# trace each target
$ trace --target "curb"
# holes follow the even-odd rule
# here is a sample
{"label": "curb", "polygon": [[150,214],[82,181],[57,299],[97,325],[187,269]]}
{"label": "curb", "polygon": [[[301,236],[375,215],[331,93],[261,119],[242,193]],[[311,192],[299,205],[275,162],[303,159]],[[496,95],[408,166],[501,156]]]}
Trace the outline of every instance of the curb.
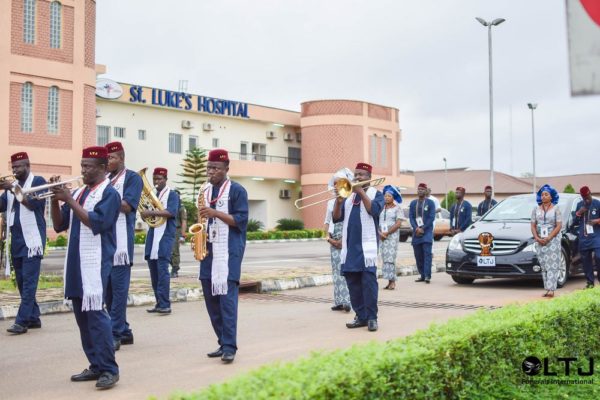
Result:
{"label": "curb", "polygon": [[[333,276],[326,274],[312,276],[278,280],[268,279],[258,282],[258,293],[266,293],[329,285],[333,283]],[[203,296],[202,288],[181,288],[170,291],[170,301],[175,302],[199,301]],[[70,312],[72,311],[71,301],[55,300],[39,303],[40,311],[41,315]],[[144,293],[140,294],[129,294],[126,304],[130,307],[134,306],[151,305],[155,303],[155,298],[153,293]],[[0,321],[16,317],[19,305],[9,305],[7,306],[0,306]],[[397,276],[409,276],[418,274],[416,266],[397,267]],[[444,264],[432,265],[432,273],[446,272]]]}

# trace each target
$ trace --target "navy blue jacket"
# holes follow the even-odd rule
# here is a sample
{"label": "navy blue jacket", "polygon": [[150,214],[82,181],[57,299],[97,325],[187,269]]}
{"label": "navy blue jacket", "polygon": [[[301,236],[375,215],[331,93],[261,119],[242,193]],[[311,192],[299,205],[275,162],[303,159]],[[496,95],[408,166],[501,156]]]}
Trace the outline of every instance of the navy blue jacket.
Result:
{"label": "navy blue jacket", "polygon": [[463,201],[460,203],[456,203],[451,207],[450,214],[450,229],[458,229],[461,231],[465,231],[468,226],[472,224],[472,208],[471,204],[467,201]]}
{"label": "navy blue jacket", "polygon": [[[433,232],[435,216],[435,205],[434,201],[426,197],[423,201],[416,199],[411,202],[409,208],[409,218],[413,231],[412,244],[431,243],[433,242]],[[423,236],[416,236],[416,229],[419,227],[423,228],[424,232]],[[420,217],[423,221],[423,225],[419,226],[418,227],[416,217]]]}

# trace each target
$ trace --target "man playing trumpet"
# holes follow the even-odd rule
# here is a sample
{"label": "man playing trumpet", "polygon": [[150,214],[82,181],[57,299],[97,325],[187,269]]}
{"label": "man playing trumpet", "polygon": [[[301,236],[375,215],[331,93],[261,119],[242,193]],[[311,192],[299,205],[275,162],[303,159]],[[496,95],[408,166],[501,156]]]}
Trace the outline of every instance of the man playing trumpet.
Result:
{"label": "man playing trumpet", "polygon": [[41,328],[40,311],[35,298],[40,273],[41,261],[43,257],[46,240],[46,224],[44,214],[46,199],[38,200],[25,196],[20,204],[11,191],[15,183],[26,189],[47,184],[43,177],[33,175],[30,170],[30,163],[27,153],[22,152],[11,155],[12,169],[16,182],[5,180],[0,186],[5,191],[0,198],[0,212],[6,212],[7,220],[7,244],[10,243],[10,250],[6,245],[6,275],[10,275],[11,258],[14,267],[18,287],[21,298],[21,302],[15,322],[7,331],[14,334],[22,334],[33,328]]}

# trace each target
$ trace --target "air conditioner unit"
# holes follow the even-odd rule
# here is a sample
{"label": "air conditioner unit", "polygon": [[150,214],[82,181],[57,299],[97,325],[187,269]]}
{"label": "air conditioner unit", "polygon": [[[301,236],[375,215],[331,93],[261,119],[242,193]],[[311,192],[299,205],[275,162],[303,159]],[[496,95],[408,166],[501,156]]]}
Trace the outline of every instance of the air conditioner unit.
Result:
{"label": "air conditioner unit", "polygon": [[274,139],[276,136],[275,132],[273,131],[267,131],[266,134],[266,138],[270,139]]}
{"label": "air conditioner unit", "polygon": [[295,138],[293,138],[293,134],[291,133],[285,133],[284,136],[284,140],[287,141],[291,141]]}
{"label": "air conditioner unit", "polygon": [[204,131],[213,131],[213,127],[211,123],[203,123],[202,127]]}
{"label": "air conditioner unit", "polygon": [[279,193],[279,197],[282,199],[289,199],[290,197],[290,190],[288,189],[281,189]]}
{"label": "air conditioner unit", "polygon": [[189,129],[193,128],[193,124],[192,121],[188,120],[182,120],[181,126],[185,129]]}

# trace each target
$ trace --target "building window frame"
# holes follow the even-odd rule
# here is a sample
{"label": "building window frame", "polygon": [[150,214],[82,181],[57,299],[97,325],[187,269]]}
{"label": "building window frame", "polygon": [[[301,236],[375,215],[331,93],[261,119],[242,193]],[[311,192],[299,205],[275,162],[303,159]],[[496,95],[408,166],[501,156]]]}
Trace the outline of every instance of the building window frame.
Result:
{"label": "building window frame", "polygon": [[374,134],[370,136],[370,148],[369,146],[370,154],[370,164],[374,166],[378,166],[377,154],[378,136]]}
{"label": "building window frame", "polygon": [[126,135],[126,128],[124,127],[114,127],[113,130],[113,137],[116,138],[125,139]]}
{"label": "building window frame", "polygon": [[146,130],[142,129],[138,129],[138,140],[142,140],[143,141],[147,140],[147,135]]}
{"label": "building window frame", "polygon": [[98,146],[104,146],[109,143],[111,127],[109,126],[97,125],[96,128],[96,141]]}
{"label": "building window frame", "polygon": [[382,167],[387,167],[388,160],[387,159],[387,150],[388,140],[389,140],[386,135],[382,135],[384,136],[380,138],[381,146],[381,157],[380,162]]}
{"label": "building window frame", "polygon": [[21,89],[21,132],[31,133],[33,130],[33,84],[30,82],[25,82]]}
{"label": "building window frame", "polygon": [[212,138],[212,146],[213,150],[215,148],[219,148],[220,146],[220,142],[219,138]]}
{"label": "building window frame", "polygon": [[169,133],[169,153],[177,154],[181,154],[182,152],[182,134],[174,133]]}
{"label": "building window frame", "polygon": [[53,134],[57,134],[59,130],[59,88],[56,86],[50,86],[48,93],[48,102],[47,125],[47,132]]}
{"label": "building window frame", "polygon": [[61,41],[62,19],[62,4],[57,1],[53,1],[50,5],[50,47],[56,49],[61,48]]}
{"label": "building window frame", "polygon": [[23,5],[23,39],[24,43],[31,44],[35,44],[35,32],[36,14],[36,10],[37,4],[36,0],[24,0]]}
{"label": "building window frame", "polygon": [[188,138],[188,147],[189,151],[191,151],[199,147],[198,142],[199,139],[198,136],[194,135],[190,135]]}

